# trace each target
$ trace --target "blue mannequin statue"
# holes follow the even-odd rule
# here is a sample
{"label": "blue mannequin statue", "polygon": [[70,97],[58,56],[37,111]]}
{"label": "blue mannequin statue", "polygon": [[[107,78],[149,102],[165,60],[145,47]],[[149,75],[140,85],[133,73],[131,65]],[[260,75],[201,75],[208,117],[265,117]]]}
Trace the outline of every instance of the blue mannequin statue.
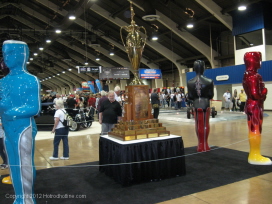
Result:
{"label": "blue mannequin statue", "polygon": [[9,40],[4,42],[2,47],[4,62],[10,70],[9,74],[0,80],[0,114],[2,118],[2,122],[5,133],[5,142],[8,158],[8,162],[10,166],[10,172],[15,194],[15,199],[14,204],[29,204],[36,203],[33,189],[36,172],[34,164],[34,151],[35,137],[37,132],[37,128],[33,116],[38,114],[40,110],[40,84],[38,78],[27,72],[26,63],[28,61],[29,51],[27,44],[21,41]]}

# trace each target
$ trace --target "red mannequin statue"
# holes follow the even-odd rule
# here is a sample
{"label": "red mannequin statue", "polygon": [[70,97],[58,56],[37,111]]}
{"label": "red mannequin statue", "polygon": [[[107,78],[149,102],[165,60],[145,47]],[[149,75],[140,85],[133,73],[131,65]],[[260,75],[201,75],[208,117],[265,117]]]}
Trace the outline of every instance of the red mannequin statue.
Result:
{"label": "red mannequin statue", "polygon": [[263,118],[263,104],[266,98],[267,90],[262,80],[262,76],[258,73],[258,69],[260,69],[261,65],[262,57],[261,52],[247,52],[244,56],[244,60],[246,68],[244,75],[243,81],[243,85],[245,92],[247,96],[247,99],[245,107],[245,112],[247,115],[249,134],[248,136],[250,145],[250,150],[248,160],[249,164],[260,165],[268,165],[272,164],[270,159],[262,156],[260,151],[261,139],[262,126]]}
{"label": "red mannequin statue", "polygon": [[214,95],[214,85],[212,80],[203,76],[204,71],[205,69],[205,65],[204,61],[198,60],[194,62],[194,70],[197,76],[187,82],[188,92],[188,98],[193,101],[194,112],[195,120],[195,128],[198,139],[198,143],[197,152],[205,152],[210,150],[208,143],[208,138],[210,127],[209,123],[210,113],[210,99],[212,99]]}

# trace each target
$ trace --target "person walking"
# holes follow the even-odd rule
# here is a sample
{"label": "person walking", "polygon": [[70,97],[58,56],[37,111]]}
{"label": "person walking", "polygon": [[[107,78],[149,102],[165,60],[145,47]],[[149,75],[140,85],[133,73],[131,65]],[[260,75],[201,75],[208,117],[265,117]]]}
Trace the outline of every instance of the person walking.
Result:
{"label": "person walking", "polygon": [[158,119],[159,111],[160,102],[159,98],[156,87],[153,91],[153,93],[151,95],[151,102],[153,110],[153,117],[156,119]]}
{"label": "person walking", "polygon": [[54,116],[55,123],[51,133],[55,133],[53,144],[54,145],[53,156],[48,159],[53,160],[58,160],[58,150],[59,144],[62,139],[63,142],[63,157],[60,157],[60,159],[67,160],[69,159],[69,149],[68,140],[69,128],[64,126],[63,123],[65,116],[66,111],[65,111],[63,102],[61,101],[57,101],[56,103],[56,107],[57,109]]}

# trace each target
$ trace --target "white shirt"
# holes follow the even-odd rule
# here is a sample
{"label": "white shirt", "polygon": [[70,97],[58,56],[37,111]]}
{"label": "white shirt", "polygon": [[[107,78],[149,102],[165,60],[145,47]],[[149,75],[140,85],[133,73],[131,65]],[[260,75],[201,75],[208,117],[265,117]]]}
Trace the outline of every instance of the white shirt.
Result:
{"label": "white shirt", "polygon": [[63,102],[63,100],[60,96],[59,98],[55,98],[53,101],[53,102],[55,105],[57,100],[62,100]]}
{"label": "white shirt", "polygon": [[66,111],[64,110],[66,109],[59,109],[57,110],[56,111],[54,116],[54,120],[56,120],[56,118],[59,118],[60,120],[56,128],[57,129],[62,128],[65,126],[61,123],[64,121]]}
{"label": "white shirt", "polygon": [[114,91],[115,96],[115,100],[118,102],[122,101],[121,100],[121,99]]}
{"label": "white shirt", "polygon": [[181,94],[177,94],[176,97],[177,97],[177,101],[181,101]]}
{"label": "white shirt", "polygon": [[224,97],[226,101],[230,101],[231,95],[230,93],[225,92],[223,96]]}

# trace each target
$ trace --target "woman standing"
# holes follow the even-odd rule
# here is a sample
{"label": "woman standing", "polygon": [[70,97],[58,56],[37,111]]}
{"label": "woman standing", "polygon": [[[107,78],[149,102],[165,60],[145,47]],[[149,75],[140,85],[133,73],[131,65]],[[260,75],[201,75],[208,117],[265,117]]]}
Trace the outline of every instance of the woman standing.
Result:
{"label": "woman standing", "polygon": [[63,142],[63,157],[60,157],[60,159],[67,160],[69,159],[69,151],[68,138],[69,128],[64,126],[63,124],[62,124],[65,118],[65,114],[66,112],[62,101],[57,101],[56,103],[56,107],[57,109],[54,116],[55,123],[51,133],[55,133],[53,144],[54,146],[53,156],[48,159],[53,160],[58,160],[58,150],[59,144],[62,139]]}

